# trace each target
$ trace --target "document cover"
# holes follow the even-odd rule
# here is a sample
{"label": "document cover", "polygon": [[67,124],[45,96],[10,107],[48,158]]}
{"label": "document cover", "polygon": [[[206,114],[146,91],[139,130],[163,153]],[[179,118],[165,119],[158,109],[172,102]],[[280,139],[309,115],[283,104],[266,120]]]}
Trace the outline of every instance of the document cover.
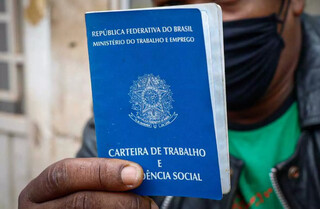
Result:
{"label": "document cover", "polygon": [[91,12],[86,14],[86,19],[89,55],[98,151],[99,157],[124,159],[139,163],[144,168],[144,180],[142,184],[135,192],[141,195],[154,196],[176,196],[220,199],[230,188],[225,102],[222,28],[221,9],[215,4],[206,4],[183,7],[171,7],[123,11],[99,12]]}

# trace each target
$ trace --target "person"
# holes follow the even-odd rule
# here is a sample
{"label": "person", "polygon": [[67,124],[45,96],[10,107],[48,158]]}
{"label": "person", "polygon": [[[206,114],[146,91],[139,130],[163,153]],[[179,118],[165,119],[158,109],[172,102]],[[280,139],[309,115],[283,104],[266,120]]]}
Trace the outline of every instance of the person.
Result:
{"label": "person", "polygon": [[154,0],[155,6],[214,2],[220,4],[223,11],[225,46],[227,93],[230,149],[231,157],[231,191],[221,201],[193,198],[169,197],[142,197],[129,192],[141,184],[143,177],[143,170],[137,163],[114,159],[86,158],[96,156],[94,120],[89,121],[84,131],[84,142],[77,159],[66,159],[49,166],[22,191],[19,198],[19,209],[38,208],[91,208],[137,208],[192,209],[190,208],[203,209],[277,208],[312,209],[320,208],[320,57],[320,19],[303,14],[305,0]]}

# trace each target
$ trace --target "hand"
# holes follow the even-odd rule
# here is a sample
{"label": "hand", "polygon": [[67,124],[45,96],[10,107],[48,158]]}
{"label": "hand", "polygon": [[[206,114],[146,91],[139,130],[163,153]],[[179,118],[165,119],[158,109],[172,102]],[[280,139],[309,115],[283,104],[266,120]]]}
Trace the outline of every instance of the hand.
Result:
{"label": "hand", "polygon": [[115,159],[91,158],[87,159],[68,159],[60,161],[50,166],[41,173],[38,177],[31,181],[21,193],[19,197],[19,209],[62,209],[66,208],[75,209],[98,209],[103,208],[107,209],[112,208],[122,209],[126,208],[133,209],[154,209],[158,208],[154,202],[149,198],[139,196],[135,194],[126,192],[138,187],[142,183],[143,177],[143,169],[137,164],[132,162]]}

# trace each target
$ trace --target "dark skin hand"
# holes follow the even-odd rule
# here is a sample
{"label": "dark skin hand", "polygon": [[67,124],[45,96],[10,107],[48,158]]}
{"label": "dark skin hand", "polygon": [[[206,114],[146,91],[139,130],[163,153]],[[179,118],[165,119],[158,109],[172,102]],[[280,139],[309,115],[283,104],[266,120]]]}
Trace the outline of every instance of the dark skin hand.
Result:
{"label": "dark skin hand", "polygon": [[142,183],[143,177],[143,170],[138,164],[126,161],[114,159],[91,158],[89,159],[68,159],[60,161],[50,166],[46,169],[36,178],[32,181],[27,186],[21,193],[19,197],[19,209],[60,209],[64,208],[77,209],[98,209],[102,208],[106,209],[113,208],[122,209],[126,208],[133,209],[154,209],[158,208],[154,202],[150,198],[142,197],[132,193],[126,192],[137,187]]}
{"label": "dark skin hand", "polygon": [[[113,159],[103,159],[93,158],[91,159],[69,159],[58,162],[50,166],[45,170],[26,187],[21,193],[19,199],[19,209],[35,209],[39,208],[52,209],[70,208],[71,209],[82,209],[117,208],[143,209],[158,208],[151,199],[130,193],[131,190],[137,187],[141,184],[143,176],[142,168],[138,165],[131,162]],[[288,96],[291,92],[294,86],[294,75],[298,62],[301,46],[301,29],[300,16],[303,12],[305,0],[291,0],[283,35],[286,46],[280,57],[280,62],[273,80],[266,94],[254,107],[238,112],[228,112],[228,119],[232,122],[243,124],[251,124],[261,121],[275,112]],[[223,20],[227,21],[266,16],[279,11],[281,0],[159,0],[154,0],[154,5],[159,6],[215,2],[221,6],[223,10]]]}

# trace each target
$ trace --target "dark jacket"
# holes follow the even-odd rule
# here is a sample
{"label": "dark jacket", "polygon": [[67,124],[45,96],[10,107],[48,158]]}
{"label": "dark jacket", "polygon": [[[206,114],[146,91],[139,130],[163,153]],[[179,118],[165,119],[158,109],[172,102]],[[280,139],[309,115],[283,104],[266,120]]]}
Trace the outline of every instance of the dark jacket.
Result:
{"label": "dark jacket", "polygon": [[[296,76],[296,96],[299,108],[300,122],[302,133],[295,152],[293,156],[286,161],[275,166],[271,171],[270,176],[273,184],[273,188],[284,207],[284,208],[301,209],[320,209],[320,19],[305,15],[302,17],[303,29],[303,45]],[[216,201],[196,198],[164,197],[154,197],[155,200],[161,208],[176,209],[180,208],[185,209],[231,209],[234,200],[238,190],[238,184],[241,171],[244,165],[242,161],[231,156],[230,160],[232,172],[231,180],[232,186],[231,192],[225,196],[221,201]],[[94,125],[93,119],[88,122],[84,132],[84,138],[83,145],[78,154],[79,157],[90,157],[97,156]]]}

